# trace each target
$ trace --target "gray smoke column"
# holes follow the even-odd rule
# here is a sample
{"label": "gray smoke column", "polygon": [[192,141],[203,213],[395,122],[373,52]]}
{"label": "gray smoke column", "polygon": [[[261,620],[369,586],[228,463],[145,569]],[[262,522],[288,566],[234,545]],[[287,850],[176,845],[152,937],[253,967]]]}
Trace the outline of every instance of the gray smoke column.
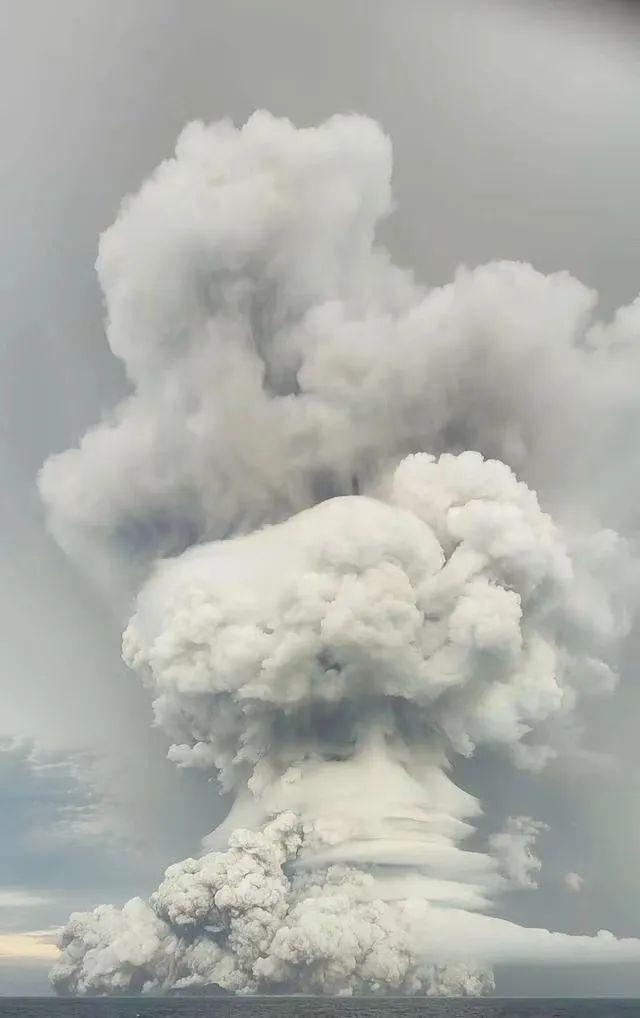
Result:
{"label": "gray smoke column", "polygon": [[544,824],[513,816],[480,853],[467,847],[481,805],[448,777],[448,759],[489,744],[521,768],[539,769],[562,748],[562,731],[581,696],[612,692],[617,681],[611,662],[635,612],[636,566],[630,543],[635,507],[620,489],[635,455],[628,435],[640,422],[634,387],[640,305],[622,309],[609,326],[591,320],[596,296],[566,273],[545,277],[527,265],[503,262],[459,272],[451,285],[425,291],[375,243],[375,225],[390,209],[391,146],[376,124],[362,117],[338,117],[306,131],[259,112],[240,131],[228,122],[186,127],[173,158],[160,166],[101,239],[98,270],[107,302],[109,343],[128,371],[132,393],[79,446],[46,462],[39,480],[53,531],[63,546],[107,582],[140,586],[123,642],[124,656],[151,690],[155,719],[171,736],[170,759],[216,773],[235,801],[227,820],[205,839],[203,855],[171,866],[153,897],[70,917],[52,979],[65,992],[124,992],[199,986],[237,991],[481,993],[493,987],[492,964],[528,961],[555,963],[640,960],[640,941],[572,936],[522,928],[489,914],[501,890],[535,886],[534,840]]}

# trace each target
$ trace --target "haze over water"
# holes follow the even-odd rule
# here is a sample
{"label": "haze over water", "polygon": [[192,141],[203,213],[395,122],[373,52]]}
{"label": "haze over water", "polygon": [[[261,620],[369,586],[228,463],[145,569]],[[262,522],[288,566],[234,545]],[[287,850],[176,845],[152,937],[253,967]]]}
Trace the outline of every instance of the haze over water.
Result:
{"label": "haze over water", "polygon": [[379,1018],[417,1018],[421,1016],[428,1018],[636,1018],[640,1013],[640,1001],[636,999],[515,999],[335,998],[289,997],[278,997],[175,999],[163,998],[97,998],[83,999],[8,998],[0,1003],[0,1018],[299,1018]]}

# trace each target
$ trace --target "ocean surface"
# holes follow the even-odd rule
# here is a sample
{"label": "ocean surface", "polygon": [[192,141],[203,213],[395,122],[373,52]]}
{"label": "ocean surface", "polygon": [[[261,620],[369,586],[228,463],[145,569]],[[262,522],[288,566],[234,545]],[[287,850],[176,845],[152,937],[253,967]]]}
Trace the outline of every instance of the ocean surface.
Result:
{"label": "ocean surface", "polygon": [[24,998],[0,998],[0,1018],[299,1018],[422,1018],[558,1018],[640,1018],[640,999],[470,999],[378,998],[336,999],[303,997],[201,998],[109,998],[77,999]]}

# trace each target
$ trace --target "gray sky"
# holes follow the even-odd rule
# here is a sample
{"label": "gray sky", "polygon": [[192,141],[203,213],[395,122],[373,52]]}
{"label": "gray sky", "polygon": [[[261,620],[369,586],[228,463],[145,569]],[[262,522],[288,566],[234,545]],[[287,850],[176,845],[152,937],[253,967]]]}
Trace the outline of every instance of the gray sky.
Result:
{"label": "gray sky", "polygon": [[[339,110],[364,112],[379,120],[394,142],[396,212],[383,231],[397,262],[413,265],[424,282],[444,283],[460,261],[472,265],[497,257],[529,260],[544,271],[565,268],[600,291],[605,312],[633,298],[640,288],[640,131],[640,15],[633,3],[502,0],[125,0],[1,0],[3,20],[0,99],[5,149],[0,171],[2,343],[0,457],[2,467],[0,605],[3,706],[0,734],[0,933],[6,937],[58,925],[71,909],[149,891],[167,863],[193,851],[226,809],[202,775],[178,772],[164,760],[165,739],[151,728],[146,696],[119,660],[120,616],[79,575],[46,534],[33,480],[47,454],[69,447],[126,390],[122,372],[108,351],[101,324],[101,302],[93,268],[98,235],[114,218],[119,203],[172,148],[179,129],[191,118],[244,120],[258,106],[309,125]],[[593,713],[587,743],[615,759],[606,770],[576,765],[561,774],[523,777],[484,757],[458,768],[461,783],[487,800],[487,818],[514,810],[547,820],[540,890],[507,901],[501,912],[518,920],[578,932],[603,928],[640,936],[640,886],[636,877],[640,822],[635,656],[631,645],[620,694]],[[640,972],[598,973],[518,973],[518,992],[640,992]],[[0,993],[45,990],[42,961],[1,955]],[[579,895],[566,889],[562,878],[571,869],[587,879]]]}

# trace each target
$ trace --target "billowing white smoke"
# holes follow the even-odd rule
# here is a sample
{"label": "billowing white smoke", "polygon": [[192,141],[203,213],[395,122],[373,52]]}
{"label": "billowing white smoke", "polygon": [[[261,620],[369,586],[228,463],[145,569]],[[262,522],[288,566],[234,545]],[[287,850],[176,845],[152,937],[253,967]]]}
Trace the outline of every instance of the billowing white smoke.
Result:
{"label": "billowing white smoke", "polygon": [[[146,577],[124,637],[124,655],[153,691],[155,718],[173,738],[169,754],[177,764],[215,770],[236,801],[226,822],[206,839],[206,854],[171,867],[152,900],[71,917],[53,982],[64,991],[97,992],[199,987],[254,991],[478,993],[492,988],[491,964],[530,959],[551,962],[640,959],[640,942],[529,931],[482,913],[502,889],[535,886],[533,842],[544,824],[513,817],[484,853],[463,848],[480,805],[447,777],[447,758],[493,744],[522,768],[541,768],[557,751],[557,735],[580,695],[613,690],[612,649],[629,624],[635,566],[628,545],[609,527],[628,528],[634,520],[609,480],[632,459],[628,432],[638,416],[633,338],[640,307],[623,309],[610,327],[589,323],[596,296],[566,274],[544,277],[526,265],[501,263],[459,273],[452,285],[425,293],[374,244],[375,222],[390,209],[390,145],[375,124],[360,117],[339,117],[308,131],[260,113],[238,131],[229,123],[189,126],[179,140],[176,157],[161,166],[102,238],[98,268],[107,301],[109,344],[126,365],[133,392],[77,449],[49,460],[40,482],[58,540],[107,576]],[[556,524],[512,468],[539,490]]]}
{"label": "billowing white smoke", "polygon": [[104,992],[216,986],[234,992],[291,988],[323,993],[368,991],[480,993],[493,987],[490,971],[458,964],[426,966],[412,944],[405,903],[386,903],[354,892],[367,890],[367,876],[361,871],[332,866],[317,878],[284,876],[283,865],[295,859],[303,842],[302,828],[292,813],[284,813],[258,833],[235,831],[226,853],[214,853],[171,866],[149,905],[136,898],[119,910],[104,905],[91,913],[72,917],[63,936],[64,956],[53,975],[58,986],[78,992]]}

